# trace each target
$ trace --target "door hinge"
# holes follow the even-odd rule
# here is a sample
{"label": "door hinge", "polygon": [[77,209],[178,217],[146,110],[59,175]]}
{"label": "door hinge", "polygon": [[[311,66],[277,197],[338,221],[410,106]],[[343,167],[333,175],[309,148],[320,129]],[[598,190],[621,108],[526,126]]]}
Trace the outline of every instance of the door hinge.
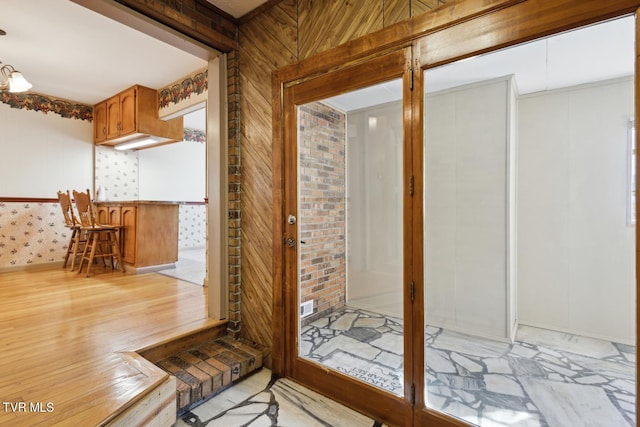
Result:
{"label": "door hinge", "polygon": [[410,298],[412,303],[414,302],[415,290],[415,282],[412,280],[410,283]]}
{"label": "door hinge", "polygon": [[410,398],[410,403],[412,406],[415,405],[415,386],[413,383],[411,386],[409,400]]}
{"label": "door hinge", "polygon": [[412,67],[410,70],[410,90],[413,91],[414,87],[414,70]]}
{"label": "door hinge", "polygon": [[412,174],[409,179],[409,195],[412,196],[414,195],[414,188],[415,184],[414,181],[414,177]]}

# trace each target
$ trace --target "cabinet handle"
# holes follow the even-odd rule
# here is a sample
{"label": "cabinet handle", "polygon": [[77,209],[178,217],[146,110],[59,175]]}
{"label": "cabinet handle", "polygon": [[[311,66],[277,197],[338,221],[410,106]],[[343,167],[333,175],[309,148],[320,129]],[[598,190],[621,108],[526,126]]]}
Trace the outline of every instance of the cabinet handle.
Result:
{"label": "cabinet handle", "polygon": [[121,122],[118,122],[117,125],[117,130],[120,131],[121,129]]}
{"label": "cabinet handle", "polygon": [[104,134],[102,135],[106,135],[107,134],[106,127],[103,127],[102,133]]}

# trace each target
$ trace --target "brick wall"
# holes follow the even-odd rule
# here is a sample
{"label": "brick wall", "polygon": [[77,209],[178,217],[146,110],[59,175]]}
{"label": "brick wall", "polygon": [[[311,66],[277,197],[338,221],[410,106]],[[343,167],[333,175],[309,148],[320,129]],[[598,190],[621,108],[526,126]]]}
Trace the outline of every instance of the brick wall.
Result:
{"label": "brick wall", "polygon": [[345,190],[345,133],[346,115],[326,105],[316,102],[300,107],[299,168],[300,166],[299,193],[299,240],[306,242],[300,245],[300,292],[301,302],[314,299],[314,313],[304,321],[310,321],[326,313],[344,306],[346,295],[346,251],[345,238],[346,232],[345,211],[346,205]]}
{"label": "brick wall", "polygon": [[240,166],[240,97],[239,74],[238,51],[231,51],[227,56],[228,134],[228,182],[229,186],[228,195],[228,268],[229,280],[228,284],[229,294],[228,317],[228,332],[236,337],[239,335],[241,327],[241,267],[241,226],[240,222],[241,202],[240,197],[241,193],[240,182],[241,171]]}

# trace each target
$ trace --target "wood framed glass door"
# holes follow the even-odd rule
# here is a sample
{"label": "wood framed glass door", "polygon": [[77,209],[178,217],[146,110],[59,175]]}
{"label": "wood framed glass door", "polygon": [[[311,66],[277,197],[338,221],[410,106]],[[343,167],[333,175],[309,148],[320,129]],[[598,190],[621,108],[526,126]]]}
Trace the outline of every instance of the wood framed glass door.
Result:
{"label": "wood framed glass door", "polygon": [[404,118],[410,103],[410,49],[404,49],[366,61],[361,64],[286,87],[284,91],[285,133],[285,216],[284,233],[286,280],[286,371],[289,376],[340,401],[393,425],[410,424],[412,389],[412,307],[410,302],[412,253],[410,132],[406,132]]}
{"label": "wood framed glass door", "polygon": [[[557,123],[572,116],[557,114],[529,122],[527,130],[511,125],[519,108],[544,111],[547,101],[519,103],[512,78],[502,75],[474,82],[459,82],[454,100],[434,97],[430,73],[456,62],[469,66],[477,56],[626,15],[634,24],[618,44],[637,41],[637,0],[600,3],[571,0],[524,1],[438,29],[409,36],[397,44],[412,45],[412,55],[405,49],[384,55],[372,51],[373,59],[365,60],[355,55],[326,67],[305,61],[281,80],[274,103],[281,103],[273,141],[284,144],[274,164],[284,170],[274,192],[280,201],[274,238],[282,241],[282,264],[276,260],[275,275],[284,277],[281,292],[275,294],[275,308],[284,307],[284,316],[274,315],[275,329],[286,333],[275,337],[275,371],[293,378],[379,420],[392,425],[518,425],[572,425],[561,413],[545,424],[541,417],[550,399],[540,391],[547,387],[566,397],[582,386],[593,390],[599,380],[607,386],[592,403],[597,408],[607,407],[619,426],[635,424],[636,372],[635,330],[638,326],[633,294],[637,292],[637,230],[628,220],[638,202],[628,175],[634,175],[631,136],[634,132],[638,88],[636,72],[616,76],[610,90],[602,90],[593,108],[585,108],[588,96],[574,98],[571,110],[591,119],[589,125],[604,122],[599,108],[614,104],[606,97],[617,93],[626,100],[607,131],[616,130],[601,140],[618,144],[617,148],[571,146],[558,152],[560,145],[546,145],[547,155],[517,151],[532,144],[514,137],[556,129],[533,144],[537,150],[559,135],[579,135],[578,144],[600,134],[584,124],[567,131]],[[327,333],[334,334],[340,325],[362,320],[356,313],[341,313],[329,319],[300,319],[301,304],[312,298],[300,286],[305,261],[323,265],[327,258],[306,253],[314,224],[302,206],[317,203],[303,197],[311,182],[299,166],[310,158],[303,158],[300,143],[308,129],[300,129],[302,111],[336,96],[393,81],[402,78],[402,157],[401,161],[402,263],[401,278],[403,343],[402,386],[388,391],[378,382],[342,371],[339,363],[323,365],[324,358],[339,347],[324,347]],[[616,244],[599,244],[601,252],[574,252],[570,261],[580,285],[590,287],[574,306],[592,304],[588,314],[575,317],[583,326],[602,313],[608,301],[618,301],[608,320],[619,321],[616,332],[626,331],[628,339],[615,337],[601,349],[602,360],[589,361],[584,353],[573,363],[563,350],[518,339],[520,326],[537,326],[532,314],[541,307],[553,314],[558,299],[535,299],[537,290],[552,288],[549,281],[526,287],[523,269],[544,258],[560,263],[555,247],[544,248],[541,238],[550,241],[568,230],[559,226],[557,233],[532,233],[531,224],[554,221],[534,192],[518,195],[523,183],[534,189],[554,186],[569,167],[546,160],[571,159],[564,154],[595,159],[596,165],[583,166],[573,178],[569,215],[573,250],[603,236],[613,227],[593,222],[593,211],[611,209],[611,203],[594,209],[583,200],[605,200],[611,195],[627,202],[625,213],[613,215],[622,237]],[[351,155],[368,164],[376,159],[345,147],[344,206],[327,204],[326,209],[344,210],[344,228],[330,242],[334,243],[344,236],[345,277],[351,272],[371,273],[362,266],[375,259],[376,252],[347,254],[359,234],[375,233],[376,220],[399,208],[398,204],[379,205],[362,203],[382,216],[350,223],[357,208],[349,206],[348,197],[375,200],[352,191],[358,177],[371,182],[377,174],[348,175],[357,164],[348,162]],[[595,286],[597,275],[583,273],[598,264],[611,268],[607,278],[622,272],[626,277],[625,290]],[[379,339],[369,317],[359,332],[342,335],[371,342]],[[479,338],[498,341],[484,346],[480,355],[463,352]],[[438,127],[447,123],[457,106],[467,114],[444,131]],[[534,170],[556,173],[546,181],[526,174]],[[438,142],[438,134],[458,134],[459,141]],[[369,130],[379,124],[373,115],[362,117]],[[384,164],[392,164],[393,152],[380,151]],[[502,127],[503,136],[489,136],[489,126]],[[324,158],[330,146],[316,147],[314,155]],[[523,249],[517,238],[539,240]],[[615,173],[601,175],[604,161]],[[619,359],[622,365],[614,369],[607,358]],[[500,110],[496,118],[482,116],[490,110]],[[492,282],[499,285],[489,290],[479,285]],[[575,335],[569,326],[557,332]],[[617,179],[618,186],[609,188],[604,184]],[[614,248],[621,249],[620,256],[611,257]],[[552,269],[536,268],[537,274]],[[530,222],[524,229],[518,222]]]}
{"label": "wood framed glass door", "polygon": [[[637,112],[636,51],[637,17],[622,10],[599,18],[594,10],[587,25],[573,17],[571,10],[550,12],[554,5],[546,1],[534,6],[527,2],[417,40],[414,53],[424,68],[416,80],[416,89],[423,94],[414,133],[423,145],[419,188],[424,198],[424,270],[419,287],[423,310],[423,360],[415,409],[414,425],[542,426],[547,425],[636,425],[636,306],[637,278],[636,229],[628,221],[637,202],[633,197],[633,121]],[[586,74],[580,64],[606,57],[608,69],[591,69]],[[539,22],[533,16],[550,13],[547,22]],[[463,34],[484,34],[480,37],[462,40]],[[545,30],[530,32],[532,21]]]}

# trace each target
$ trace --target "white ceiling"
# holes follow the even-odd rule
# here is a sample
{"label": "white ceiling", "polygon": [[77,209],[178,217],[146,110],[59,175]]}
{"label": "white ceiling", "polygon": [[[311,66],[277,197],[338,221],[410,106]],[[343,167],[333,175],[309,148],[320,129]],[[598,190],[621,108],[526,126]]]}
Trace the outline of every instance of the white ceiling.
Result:
{"label": "white ceiling", "polygon": [[266,3],[266,0],[206,0],[212,4],[236,18],[239,18],[263,4]]}
{"label": "white ceiling", "polygon": [[[428,70],[425,76],[425,83],[428,93],[503,76],[514,74],[520,94],[524,94],[560,88],[631,75],[634,73],[634,46],[635,35],[634,18],[630,16],[573,31],[495,52],[459,61],[443,66]],[[397,80],[331,98],[328,102],[345,112],[401,99],[401,82]]]}
{"label": "white ceiling", "polygon": [[88,104],[94,104],[135,84],[139,84],[156,89],[172,83],[206,66],[206,61],[128,27],[68,0],[2,0],[0,20],[0,28],[8,33],[0,38],[0,61],[15,67],[33,84],[32,91],[50,96]]}
{"label": "white ceiling", "polygon": [[[156,89],[166,86],[206,67],[207,62],[202,59],[68,0],[1,0],[0,28],[6,32],[6,36],[0,36],[0,62],[14,66],[33,84],[31,91],[53,97],[93,105],[135,84],[139,84]],[[207,0],[234,17],[240,17],[262,4],[265,0]],[[201,110],[185,116],[185,126],[202,130],[205,126],[205,112]]]}

